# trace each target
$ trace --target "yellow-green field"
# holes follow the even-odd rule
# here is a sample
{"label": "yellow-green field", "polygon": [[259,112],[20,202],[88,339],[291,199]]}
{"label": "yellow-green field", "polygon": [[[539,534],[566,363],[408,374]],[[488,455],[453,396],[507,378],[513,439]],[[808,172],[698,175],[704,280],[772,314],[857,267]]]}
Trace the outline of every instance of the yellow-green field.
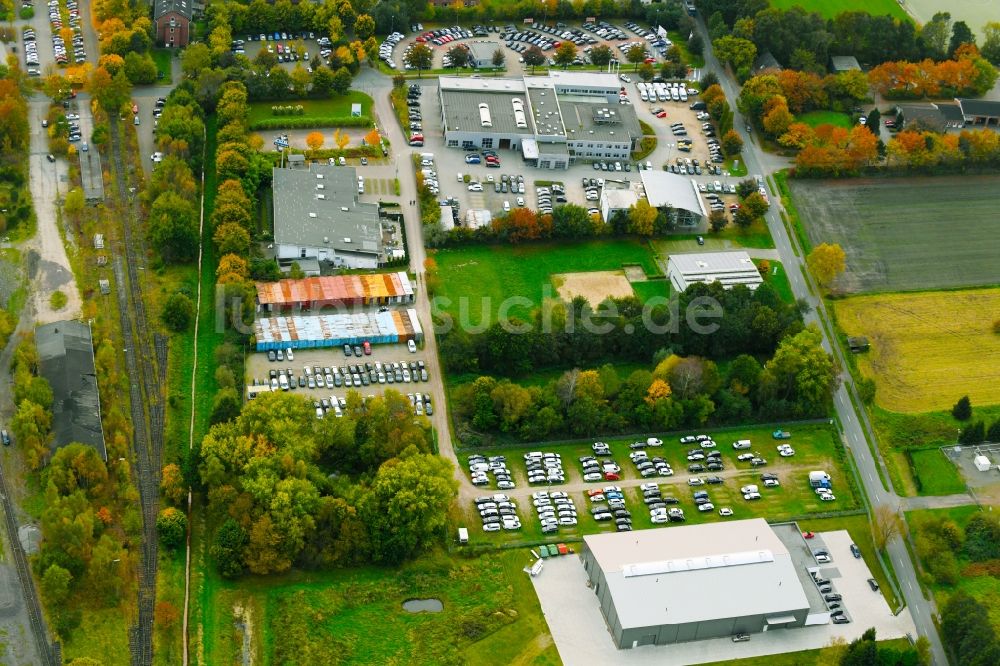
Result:
{"label": "yellow-green field", "polygon": [[876,402],[885,409],[909,414],[948,409],[963,395],[968,395],[974,405],[1000,404],[1000,336],[992,331],[993,320],[1000,314],[1000,289],[979,289],[966,291],[893,294],[855,297],[836,302],[835,309],[839,325],[849,335],[863,335],[869,338],[872,350],[857,357],[858,365],[865,376],[874,377],[877,385]]}

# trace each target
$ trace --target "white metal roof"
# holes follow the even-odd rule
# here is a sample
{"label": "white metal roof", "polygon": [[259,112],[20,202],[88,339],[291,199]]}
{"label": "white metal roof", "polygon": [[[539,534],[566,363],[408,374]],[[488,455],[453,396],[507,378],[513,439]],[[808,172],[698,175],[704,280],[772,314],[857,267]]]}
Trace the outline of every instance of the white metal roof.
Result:
{"label": "white metal roof", "polygon": [[[644,627],[755,615],[784,616],[810,607],[786,546],[763,518],[745,520],[584,536],[584,540],[602,571],[623,628]],[[681,568],[663,573],[655,573],[667,561],[692,561]],[[730,561],[723,566],[699,567],[696,562],[725,562],[728,557]],[[634,575],[640,566],[644,574]]]}
{"label": "white metal roof", "polygon": [[685,177],[665,171],[649,170],[644,170],[639,172],[649,203],[654,207],[668,207],[687,210],[704,217],[708,215],[698,191],[696,182]]}
{"label": "white metal roof", "polygon": [[668,261],[668,274],[675,288],[682,291],[694,283],[707,283],[718,282],[727,288],[741,283],[753,289],[763,283],[763,279],[748,253],[741,251],[732,252],[716,252],[681,254],[670,254]]}

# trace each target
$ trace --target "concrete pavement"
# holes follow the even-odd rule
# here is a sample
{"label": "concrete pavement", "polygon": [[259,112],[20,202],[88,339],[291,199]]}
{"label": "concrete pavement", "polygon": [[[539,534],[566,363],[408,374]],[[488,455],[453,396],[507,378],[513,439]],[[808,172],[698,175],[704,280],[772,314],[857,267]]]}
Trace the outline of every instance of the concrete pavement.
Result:
{"label": "concrete pavement", "polygon": [[[842,427],[842,437],[855,462],[871,506],[887,505],[898,511],[901,499],[883,486],[877,470],[884,469],[884,462],[874,454],[868,438],[875,439],[865,413],[858,414],[851,403],[850,395],[857,396],[851,375],[844,371],[840,376],[841,384],[834,396],[834,405]],[[824,347],[834,355],[842,368],[846,367],[839,345],[831,345],[832,334],[824,320],[818,316],[825,306],[807,283],[803,273],[805,257],[796,254],[791,240],[779,216],[776,193],[772,193],[772,207],[765,217],[796,298],[805,299],[811,308],[805,317],[807,323],[817,323],[824,336]],[[918,633],[930,640],[934,663],[943,666],[948,661],[932,618],[934,605],[924,597],[918,581],[914,565],[902,540],[897,538],[888,544],[887,552],[900,586],[902,595],[910,609]],[[745,132],[745,121],[735,107],[734,126],[744,139],[745,148],[742,156],[750,174],[769,174],[781,168],[779,160],[761,151]],[[706,69],[718,72],[721,86],[732,103],[738,98],[739,89],[715,57],[704,23],[699,19],[697,27],[705,42]]]}

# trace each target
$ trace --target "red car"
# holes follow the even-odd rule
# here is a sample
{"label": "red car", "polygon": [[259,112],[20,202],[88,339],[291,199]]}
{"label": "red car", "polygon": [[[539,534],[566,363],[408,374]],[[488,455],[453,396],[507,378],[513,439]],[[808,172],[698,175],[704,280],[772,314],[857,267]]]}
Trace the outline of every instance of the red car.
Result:
{"label": "red car", "polygon": [[591,489],[587,491],[588,497],[592,497],[596,495],[603,494],[603,489]]}
{"label": "red car", "polygon": [[802,536],[806,539],[810,539],[814,538],[815,534],[814,533],[810,531],[811,532],[804,532]]}
{"label": "red car", "polygon": [[665,118],[668,116],[667,115],[666,111],[662,111],[658,113],[657,112],[656,117],[661,118]]}
{"label": "red car", "polygon": [[604,476],[605,476],[605,480],[611,481],[615,481],[620,480],[620,476],[616,473],[610,472],[606,472]]}
{"label": "red car", "polygon": [[364,341],[363,344],[363,353],[366,355],[371,355],[371,345],[369,341]]}

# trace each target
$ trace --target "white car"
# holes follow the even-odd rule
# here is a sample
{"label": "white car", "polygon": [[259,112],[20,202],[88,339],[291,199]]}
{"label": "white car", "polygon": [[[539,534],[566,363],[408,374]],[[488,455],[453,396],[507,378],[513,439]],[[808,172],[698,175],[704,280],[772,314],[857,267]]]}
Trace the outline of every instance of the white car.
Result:
{"label": "white car", "polygon": [[294,354],[292,348],[288,348],[286,351],[286,356],[288,361],[294,361]]}
{"label": "white car", "polygon": [[599,473],[594,472],[594,473],[583,474],[583,480],[586,482],[592,482],[599,481],[603,479],[603,475]]}
{"label": "white car", "polygon": [[501,531],[501,525],[498,523],[488,523],[483,525],[484,532],[497,532]]}
{"label": "white car", "polygon": [[162,161],[164,155],[162,152],[156,151],[158,152],[154,152],[151,156],[151,160],[155,163],[158,163]]}
{"label": "white car", "polygon": [[411,339],[412,340],[408,340],[407,345],[408,349],[410,353],[416,353],[417,350],[415,341]]}
{"label": "white car", "polygon": [[509,201],[504,199],[503,204],[503,208],[504,212],[508,212],[511,210],[511,206]]}
{"label": "white car", "polygon": [[780,486],[779,480],[775,479],[765,479],[763,483],[765,487],[776,487]]}
{"label": "white car", "polygon": [[794,449],[788,448],[783,448],[778,450],[779,455],[782,457],[790,457],[795,455]]}
{"label": "white car", "polygon": [[525,202],[524,198],[519,196],[516,200],[517,206],[521,207],[525,207]]}
{"label": "white car", "polygon": [[698,505],[698,510],[704,512],[713,511],[715,507],[712,503],[708,502],[703,504]]}
{"label": "white car", "polygon": [[727,507],[722,507],[724,508],[720,508],[719,512],[720,516],[732,516],[734,512],[731,508]]}
{"label": "white car", "polygon": [[831,558],[827,555],[817,555],[815,560],[819,563],[828,563],[832,561]]}
{"label": "white car", "polygon": [[705,484],[704,480],[698,477],[692,477],[688,479],[688,486],[700,486]]}
{"label": "white car", "polygon": [[669,518],[667,514],[663,513],[661,514],[651,515],[651,522],[654,524],[662,524],[669,523]]}
{"label": "white car", "polygon": [[833,501],[837,498],[831,493],[827,493],[823,494],[819,495],[820,500],[825,501]]}
{"label": "white car", "polygon": [[468,191],[473,192],[483,192],[483,188],[482,184],[478,182],[475,182],[468,185]]}

